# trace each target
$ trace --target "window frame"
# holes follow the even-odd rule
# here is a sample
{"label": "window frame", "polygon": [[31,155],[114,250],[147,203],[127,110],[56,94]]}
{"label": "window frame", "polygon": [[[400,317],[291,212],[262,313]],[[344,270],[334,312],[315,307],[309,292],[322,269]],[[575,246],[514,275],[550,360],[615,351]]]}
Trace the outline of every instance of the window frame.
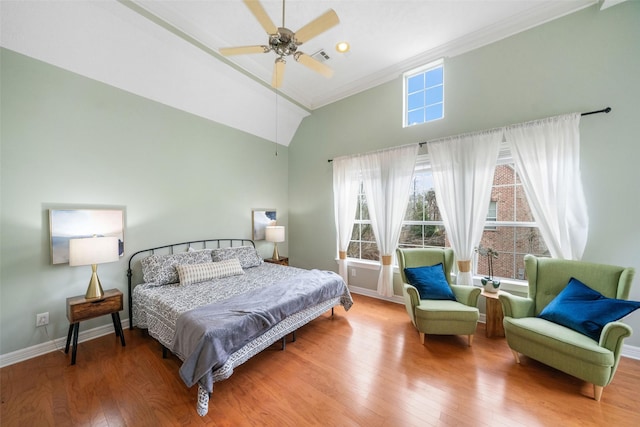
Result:
{"label": "window frame", "polygon": [[[403,90],[402,94],[403,98],[403,125],[402,123],[403,128],[410,127],[433,122],[445,118],[445,112],[444,108],[445,104],[445,86],[444,63],[444,59],[442,58],[437,60],[413,69],[403,73]],[[416,123],[409,124],[408,119],[409,121],[408,99],[410,94],[408,92],[408,80],[420,74],[424,74],[438,68],[442,68],[442,84],[433,86],[433,87],[442,86],[442,99],[440,102],[429,104],[424,103],[422,107],[425,109],[429,106],[441,104],[442,106],[442,114],[440,117],[428,120],[424,116],[424,121]],[[424,91],[430,89],[425,87]]]}
{"label": "window frame", "polygon": [[[425,227],[429,226],[442,227],[444,230],[444,223],[442,219],[438,220],[408,220],[404,219],[402,223],[402,227],[409,226],[416,226],[416,225]],[[421,172],[427,171],[431,173],[432,166],[430,158],[428,154],[423,154],[418,156],[414,170],[414,179],[416,173]],[[398,247],[412,248],[427,247],[430,245],[424,245],[420,246],[416,245],[404,244],[399,242]],[[423,242],[424,240],[424,234],[423,236]]]}
{"label": "window frame", "polygon": [[[539,230],[539,226],[536,221],[509,221],[496,219],[489,224],[485,223],[484,231],[499,232],[498,228],[505,227],[511,227],[518,229],[535,228]],[[511,153],[509,144],[504,140],[501,144],[498,158],[496,162],[496,169],[500,166],[510,166],[517,173],[515,166],[515,161]],[[477,253],[475,253],[473,263],[472,270],[475,277],[479,278],[481,275],[478,271],[478,263],[481,262]],[[521,285],[527,285],[527,279],[510,278],[499,278],[504,283],[505,281]],[[512,252],[498,251],[513,254],[517,254],[517,251]],[[514,240],[514,248],[518,243]],[[496,214],[499,214],[498,209],[496,209]],[[494,187],[492,184],[492,192]],[[520,181],[520,186],[523,186]],[[514,265],[514,272],[515,270],[515,263]]]}
{"label": "window frame", "polygon": [[[357,198],[358,196],[358,202],[356,210],[356,214],[360,217],[354,220],[354,229],[357,225],[359,231],[357,240],[350,239],[347,254],[348,254],[352,243],[357,243],[358,245],[359,258],[352,258],[347,255],[348,259],[362,261],[379,263],[379,259],[375,260],[362,258],[362,248],[363,244],[372,244],[377,246],[375,239],[373,241],[363,240],[362,235],[363,226],[372,226],[370,218],[363,219],[363,216],[369,216],[367,215],[363,215],[362,200],[365,196],[362,178],[360,178],[359,188]],[[352,231],[352,238],[353,236],[353,229]]]}

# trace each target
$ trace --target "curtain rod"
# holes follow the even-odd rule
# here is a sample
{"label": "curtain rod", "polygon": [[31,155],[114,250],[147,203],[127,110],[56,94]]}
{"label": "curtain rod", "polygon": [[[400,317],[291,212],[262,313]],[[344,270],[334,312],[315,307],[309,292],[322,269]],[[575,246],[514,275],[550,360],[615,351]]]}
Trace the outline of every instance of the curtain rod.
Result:
{"label": "curtain rod", "polygon": [[589,112],[581,113],[581,116],[585,116],[593,114],[604,113],[608,113],[612,110],[611,107],[606,107],[606,108],[599,110]]}
{"label": "curtain rod", "polygon": [[[599,110],[581,113],[581,116],[586,116],[594,114],[604,113],[608,113],[612,111],[612,107],[606,107],[606,108]],[[417,144],[421,147],[427,143],[428,142],[421,142]],[[330,163],[334,160],[332,159],[328,159],[328,162]]]}

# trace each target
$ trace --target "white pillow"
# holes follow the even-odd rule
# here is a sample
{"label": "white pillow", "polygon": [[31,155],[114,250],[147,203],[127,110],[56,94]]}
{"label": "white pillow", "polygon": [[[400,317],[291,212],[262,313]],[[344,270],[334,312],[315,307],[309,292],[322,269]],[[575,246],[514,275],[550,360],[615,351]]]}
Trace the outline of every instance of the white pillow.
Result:
{"label": "white pillow", "polygon": [[213,279],[244,274],[244,272],[238,259],[234,258],[225,261],[196,264],[184,264],[175,266],[179,277],[180,285],[187,285],[201,282]]}

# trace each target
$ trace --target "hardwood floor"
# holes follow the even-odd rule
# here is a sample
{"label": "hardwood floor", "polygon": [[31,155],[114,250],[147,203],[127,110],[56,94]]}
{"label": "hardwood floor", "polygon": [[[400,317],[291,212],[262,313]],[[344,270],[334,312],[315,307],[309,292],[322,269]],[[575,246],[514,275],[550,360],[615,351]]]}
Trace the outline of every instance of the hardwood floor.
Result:
{"label": "hardwood floor", "polygon": [[436,426],[640,426],[640,361],[624,358],[611,385],[605,388],[601,402],[594,402],[590,385],[523,356],[521,367],[515,364],[504,338],[485,338],[484,324],[479,325],[471,348],[466,346],[466,338],[453,336],[428,336],[423,347],[402,306],[354,294],[355,305],[348,313],[339,307],[333,320],[327,313],[299,330],[296,342],[288,344],[284,352],[276,346],[266,350],[238,368],[230,379],[216,384],[207,416],[199,417],[195,412],[196,387],[188,390],[178,376],[180,362],[175,356],[163,360],[159,344],[138,330],[125,330],[126,347],[122,347],[114,334],[79,344],[76,366],[70,366],[70,355],[56,352],[0,369],[1,393],[0,426],[178,426],[201,425],[232,426]]}

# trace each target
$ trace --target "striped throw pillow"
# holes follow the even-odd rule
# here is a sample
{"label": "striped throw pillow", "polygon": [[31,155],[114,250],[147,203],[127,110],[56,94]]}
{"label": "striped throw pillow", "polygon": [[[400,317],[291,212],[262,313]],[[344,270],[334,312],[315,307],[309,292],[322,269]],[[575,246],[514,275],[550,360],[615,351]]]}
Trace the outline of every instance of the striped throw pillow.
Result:
{"label": "striped throw pillow", "polygon": [[244,274],[244,272],[238,259],[230,259],[225,261],[194,264],[190,264],[176,265],[175,267],[178,273],[180,285],[187,285],[201,282],[213,279]]}

